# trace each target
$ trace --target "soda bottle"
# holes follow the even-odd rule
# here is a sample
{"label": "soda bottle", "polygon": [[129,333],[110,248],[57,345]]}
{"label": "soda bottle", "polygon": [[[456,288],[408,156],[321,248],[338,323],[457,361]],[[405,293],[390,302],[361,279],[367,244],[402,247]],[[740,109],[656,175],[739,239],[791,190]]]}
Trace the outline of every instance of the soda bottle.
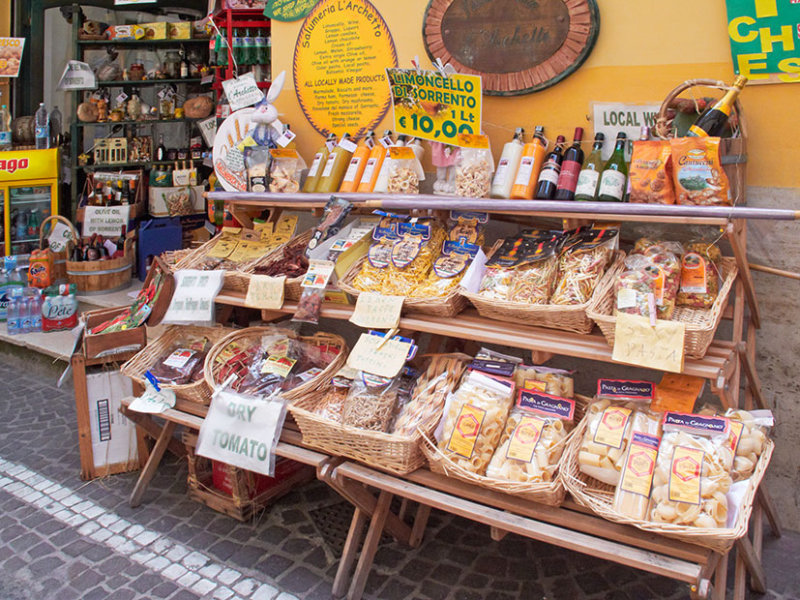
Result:
{"label": "soda bottle", "polygon": [[43,102],[41,102],[35,114],[35,141],[36,149],[48,149],[50,137],[48,113]]}
{"label": "soda bottle", "polygon": [[6,105],[2,105],[0,108],[0,151],[7,150],[11,150],[12,144],[11,119],[10,113]]}

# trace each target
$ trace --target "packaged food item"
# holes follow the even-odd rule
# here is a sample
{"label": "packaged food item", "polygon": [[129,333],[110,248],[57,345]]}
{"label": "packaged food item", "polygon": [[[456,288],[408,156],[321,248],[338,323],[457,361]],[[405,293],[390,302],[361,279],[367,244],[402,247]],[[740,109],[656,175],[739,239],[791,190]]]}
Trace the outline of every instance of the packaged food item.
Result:
{"label": "packaged food item", "polygon": [[573,425],[575,404],[573,400],[531,390],[520,389],[515,407],[511,410],[497,448],[493,455],[486,471],[486,476],[495,479],[526,483],[550,482],[554,479],[560,458],[563,452],[566,438]]}
{"label": "packaged food item", "polygon": [[471,145],[476,147],[462,147],[460,159],[455,168],[455,175],[456,195],[464,197],[488,198],[491,190],[494,164],[487,136],[469,136]]}
{"label": "packaged food item", "polygon": [[729,206],[733,204],[728,180],[720,162],[720,137],[683,137],[671,139],[674,184],[676,193],[677,204],[696,205],[725,205]]}
{"label": "packaged food item", "polygon": [[266,192],[268,188],[271,157],[269,148],[262,146],[250,146],[245,148],[244,153],[244,159],[247,170],[248,186],[248,191],[257,192]]}
{"label": "packaged food item", "polygon": [[269,184],[269,192],[288,193],[297,193],[300,188],[299,184],[302,172],[306,168],[306,164],[295,149],[288,148],[270,149],[271,160]]}
{"label": "packaged food item", "polygon": [[176,340],[168,351],[158,358],[149,370],[162,384],[179,385],[184,385],[198,381],[203,377],[203,367],[206,355],[210,347],[209,339],[201,336],[200,338]]}
{"label": "packaged food item", "polygon": [[256,265],[253,269],[253,273],[275,277],[284,275],[288,278],[294,278],[302,276],[307,272],[309,264],[308,258],[305,256],[306,243],[296,240],[285,245],[281,251],[281,258],[264,265]]}
{"label": "packaged food item", "polygon": [[630,202],[635,203],[668,204],[674,204],[676,200],[672,176],[672,150],[669,140],[634,141],[629,173],[630,189]]}
{"label": "packaged food item", "polygon": [[567,243],[559,258],[558,279],[550,303],[561,305],[583,304],[589,301],[595,288],[610,264],[618,244],[618,229],[589,229],[579,231]]}
{"label": "packaged food item", "polygon": [[615,284],[615,296],[616,300],[614,314],[623,313],[648,317],[652,314],[655,319],[656,312],[655,296],[656,286],[652,272],[647,269],[650,264],[646,258],[640,255],[634,255],[626,258],[624,271],[618,275]]}
{"label": "packaged food item", "polygon": [[399,240],[398,228],[401,218],[387,214],[383,216],[380,222],[374,229],[372,235],[373,242],[368,250],[367,257],[353,281],[353,286],[361,291],[380,291],[384,288],[388,273],[388,268],[391,262],[392,248],[395,242]]}
{"label": "packaged food item", "polygon": [[449,396],[444,412],[442,435],[438,443],[439,450],[449,459],[466,470],[479,474],[483,474],[491,459],[502,435],[513,397],[513,381],[495,378],[476,370],[471,370],[464,378],[457,391]]}
{"label": "packaged food item", "polygon": [[358,372],[345,400],[342,424],[373,431],[388,432],[398,398],[401,376],[393,378],[381,377],[363,372]]}
{"label": "packaged food item", "polygon": [[733,465],[731,473],[734,482],[749,478],[753,473],[766,445],[768,432],[774,424],[774,420],[771,410],[758,410],[748,411],[740,409],[728,409],[724,416],[730,420],[730,445],[734,453]]}
{"label": "packaged food item", "polygon": [[388,167],[387,192],[397,194],[419,194],[419,183],[422,179],[422,170],[418,160],[413,150],[410,146],[395,146],[388,149]]}
{"label": "packaged food item", "polygon": [[315,260],[310,262],[309,267],[301,282],[302,292],[292,321],[318,324],[322,306],[325,296],[325,290],[333,274],[335,263],[327,260]]}
{"label": "packaged food item", "polygon": [[733,460],[733,454],[729,445],[729,420],[723,417],[707,417],[684,413],[666,412],[664,416],[663,433],[658,453],[649,510],[649,519],[654,522],[705,528],[725,528],[728,512],[727,494],[732,482],[730,471]]}
{"label": "packaged food item", "polygon": [[589,405],[586,415],[587,423],[578,458],[579,467],[582,472],[604,483],[615,486],[619,483],[620,476],[631,440],[634,431],[657,436],[660,429],[659,417],[649,412],[649,402],[653,400],[654,385],[649,382],[600,379],[598,383],[598,391],[595,402]]}
{"label": "packaged food item", "polygon": [[711,308],[719,292],[719,282],[720,274],[718,264],[721,258],[721,253],[718,247],[706,242],[697,241],[687,244],[681,262],[681,270],[680,287],[676,299],[677,305],[701,309]]}
{"label": "packaged food item", "polygon": [[644,238],[637,241],[632,254],[638,254],[646,258],[650,263],[643,267],[653,278],[655,300],[657,309],[658,318],[665,320],[671,319],[675,308],[677,295],[680,284],[681,263],[679,258],[683,253],[683,249],[680,244],[673,242],[657,242]]}
{"label": "packaged food item", "polygon": [[352,204],[349,202],[340,198],[333,197],[326,203],[321,221],[316,227],[314,231],[311,239],[308,243],[306,254],[307,255],[316,247],[340,231],[346,218],[352,209]]}
{"label": "packaged food item", "polygon": [[540,366],[531,366],[519,364],[514,371],[514,380],[517,392],[523,389],[538,391],[553,395],[570,399],[574,397],[574,382],[568,371]]}

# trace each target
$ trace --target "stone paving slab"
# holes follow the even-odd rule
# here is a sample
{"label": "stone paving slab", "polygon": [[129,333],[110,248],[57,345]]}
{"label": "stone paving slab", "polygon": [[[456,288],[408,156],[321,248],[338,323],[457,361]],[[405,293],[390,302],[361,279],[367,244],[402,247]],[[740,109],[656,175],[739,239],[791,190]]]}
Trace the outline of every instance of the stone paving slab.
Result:
{"label": "stone paving slab", "polygon": [[[133,510],[126,503],[137,474],[118,475],[86,483],[80,480],[73,393],[54,388],[55,377],[32,372],[8,362],[0,365],[0,600],[181,599],[327,600],[330,596],[341,541],[334,538],[349,510],[338,496],[318,481],[288,494],[249,523],[243,524],[186,498],[186,468],[182,461],[167,456],[145,495],[143,505]],[[434,510],[424,542],[418,550],[409,550],[387,539],[380,545],[365,596],[372,600],[412,599],[417,600],[559,600],[675,600],[688,598],[688,587],[673,581],[512,535],[496,543],[490,538],[488,528]],[[800,599],[800,535],[789,532],[779,541],[766,534],[764,561],[770,590],[767,595],[749,598]]]}

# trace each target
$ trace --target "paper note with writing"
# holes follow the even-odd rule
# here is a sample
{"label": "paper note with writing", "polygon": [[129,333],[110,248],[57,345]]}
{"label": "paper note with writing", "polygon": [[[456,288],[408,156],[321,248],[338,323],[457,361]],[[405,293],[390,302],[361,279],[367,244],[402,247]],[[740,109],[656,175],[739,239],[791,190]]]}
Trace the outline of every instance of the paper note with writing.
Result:
{"label": "paper note with writing", "polygon": [[284,300],[284,287],[286,276],[273,277],[264,275],[252,275],[250,281],[245,301],[246,306],[254,308],[276,310],[282,308]]}
{"label": "paper note with writing", "polygon": [[389,296],[373,292],[361,292],[358,297],[354,311],[349,321],[357,325],[366,328],[385,329],[393,329],[398,326],[404,299],[404,296]]}
{"label": "paper note with writing", "polygon": [[395,377],[403,367],[408,357],[411,344],[391,339],[385,341],[383,337],[363,333],[349,355],[347,365],[354,369],[384,377]]}
{"label": "paper note with writing", "polygon": [[214,115],[196,123],[206,143],[209,147],[213,147],[217,131],[217,117]]}
{"label": "paper note with writing", "polygon": [[652,326],[647,318],[618,312],[616,324],[614,349],[612,357],[614,361],[670,372],[679,373],[683,371],[685,327],[684,323],[659,320]]}
{"label": "paper note with writing", "polygon": [[85,206],[82,237],[91,237],[94,233],[106,237],[119,237],[122,233],[122,228],[128,225],[130,206]]}
{"label": "paper note with writing", "polygon": [[61,222],[57,222],[53,227],[48,237],[49,248],[55,252],[60,252],[66,249],[68,243],[72,238],[72,231],[68,226]]}
{"label": "paper note with writing", "polygon": [[214,301],[222,286],[224,271],[178,270],[174,272],[175,284],[175,290],[169,307],[163,319],[164,324],[187,324],[210,323],[214,322]]}
{"label": "paper note with writing", "polygon": [[223,81],[222,84],[225,94],[229,101],[232,112],[255,104],[263,99],[263,92],[258,88],[257,83],[252,73],[247,73],[239,77]]}

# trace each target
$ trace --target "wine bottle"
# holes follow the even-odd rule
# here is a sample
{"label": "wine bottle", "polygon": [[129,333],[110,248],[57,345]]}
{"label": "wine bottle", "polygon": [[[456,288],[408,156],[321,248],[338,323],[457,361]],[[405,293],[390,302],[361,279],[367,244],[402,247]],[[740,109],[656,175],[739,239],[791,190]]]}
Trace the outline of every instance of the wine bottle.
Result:
{"label": "wine bottle", "polygon": [[718,136],[721,134],[730,116],[734,104],[742,89],[748,81],[746,77],[740,75],[736,77],[732,87],[728,91],[712,108],[703,113],[693,125],[688,129],[687,136],[699,137]]}
{"label": "wine bottle", "polygon": [[592,201],[596,199],[598,185],[603,164],[602,159],[602,149],[605,137],[603,133],[596,133],[592,150],[585,160],[577,182],[574,199],[578,201]]}
{"label": "wine bottle", "polygon": [[625,132],[619,132],[616,139],[615,148],[612,154],[606,163],[601,174],[598,192],[598,200],[603,201],[622,202],[624,195],[628,172],[624,155],[627,138]]}
{"label": "wine bottle", "polygon": [[566,139],[563,135],[558,135],[554,149],[549,153],[540,173],[534,198],[539,199],[552,199],[555,193],[563,159],[563,150]]}
{"label": "wine bottle", "polygon": [[156,156],[155,161],[162,161],[166,160],[166,149],[164,145],[163,138],[163,133],[159,137],[159,143],[156,150]]}
{"label": "wine bottle", "polygon": [[554,198],[557,200],[573,200],[577,184],[584,158],[584,153],[581,146],[584,131],[582,127],[575,127],[573,143],[565,152]]}

